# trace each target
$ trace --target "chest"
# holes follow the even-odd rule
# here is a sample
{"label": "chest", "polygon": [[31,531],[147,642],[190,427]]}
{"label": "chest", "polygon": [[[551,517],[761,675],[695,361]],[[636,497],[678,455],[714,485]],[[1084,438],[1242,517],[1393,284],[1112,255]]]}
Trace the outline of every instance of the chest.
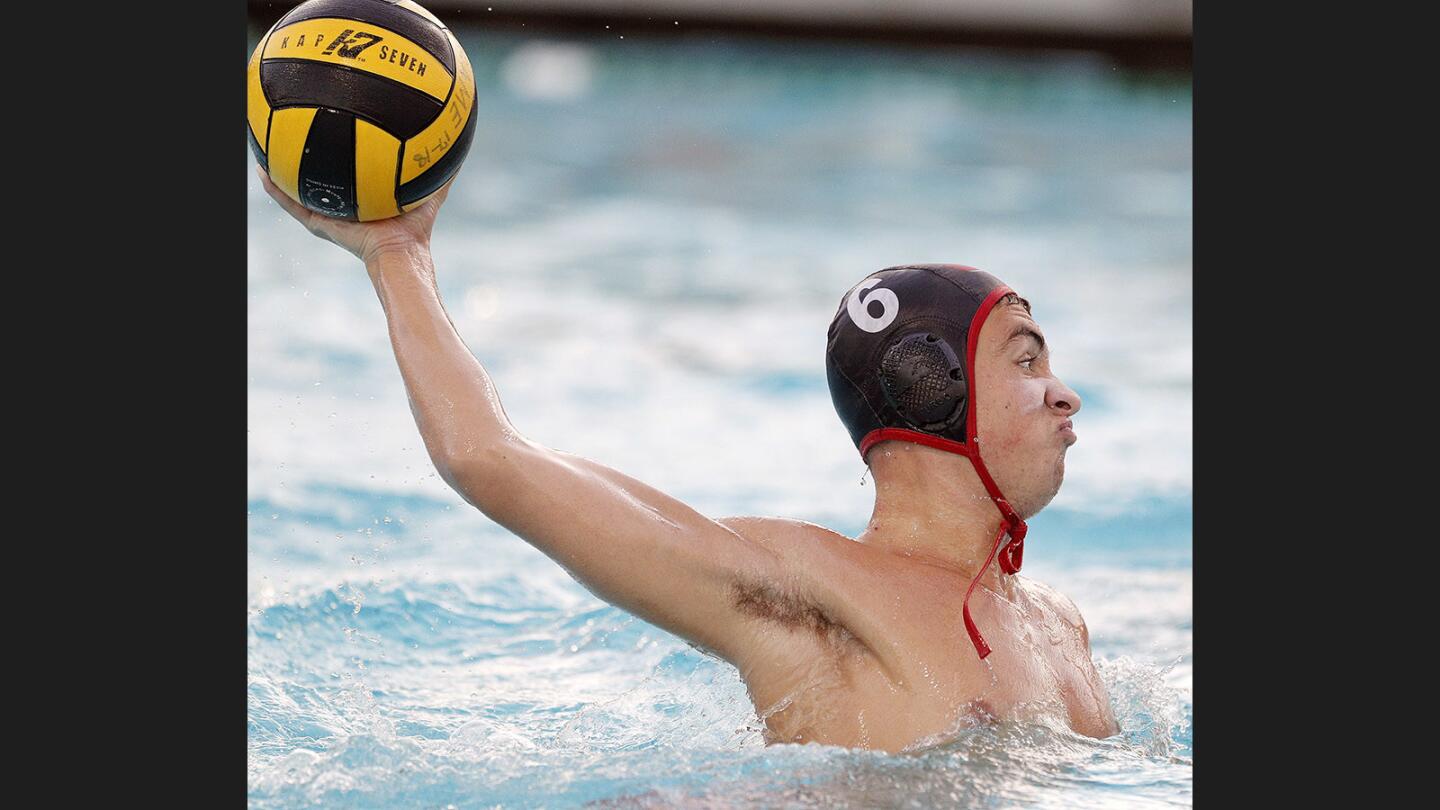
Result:
{"label": "chest", "polygon": [[925,628],[921,634],[911,634],[909,644],[892,667],[906,682],[908,695],[929,714],[946,714],[951,721],[963,721],[967,712],[978,712],[994,719],[1029,719],[1062,718],[1077,731],[1099,727],[1108,711],[1108,701],[1080,630],[1066,622],[1056,611],[1023,597],[1007,602],[993,598],[971,601],[972,614],[992,651],[982,662],[963,623],[960,605],[914,617],[910,626]]}
{"label": "chest", "polygon": [[941,737],[962,727],[997,720],[1059,721],[1079,733],[1103,738],[1114,731],[1108,701],[1080,630],[1040,600],[1022,594],[1006,599],[989,594],[971,601],[972,615],[993,650],[983,662],[978,658],[962,620],[960,603],[942,597],[892,600],[875,608],[878,619],[867,637],[809,667],[793,668],[786,683],[772,683],[767,691],[775,700],[762,715],[777,740],[822,742],[897,750],[929,737]]}
{"label": "chest", "polygon": [[972,616],[991,647],[991,654],[981,661],[962,620],[962,604],[942,600],[942,609],[914,612],[911,625],[925,630],[912,638],[904,668],[914,684],[913,694],[939,712],[947,702],[976,702],[997,719],[1064,719],[1074,731],[1107,737],[1112,723],[1107,697],[1078,621],[1070,619],[1043,596],[1021,584],[1007,595],[977,592],[971,601]]}

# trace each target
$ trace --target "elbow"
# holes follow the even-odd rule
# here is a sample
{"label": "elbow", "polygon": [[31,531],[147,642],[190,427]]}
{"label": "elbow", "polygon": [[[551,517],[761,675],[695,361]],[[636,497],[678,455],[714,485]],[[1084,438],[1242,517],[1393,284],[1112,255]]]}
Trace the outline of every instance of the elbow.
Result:
{"label": "elbow", "polygon": [[504,486],[514,478],[508,471],[522,447],[508,441],[480,446],[471,446],[431,457],[441,478],[467,502],[484,512],[504,496]]}
{"label": "elbow", "polygon": [[446,482],[454,486],[456,480],[497,465],[502,462],[508,453],[507,442],[500,440],[481,440],[457,437],[447,437],[442,441],[427,441],[426,447],[436,470]]}

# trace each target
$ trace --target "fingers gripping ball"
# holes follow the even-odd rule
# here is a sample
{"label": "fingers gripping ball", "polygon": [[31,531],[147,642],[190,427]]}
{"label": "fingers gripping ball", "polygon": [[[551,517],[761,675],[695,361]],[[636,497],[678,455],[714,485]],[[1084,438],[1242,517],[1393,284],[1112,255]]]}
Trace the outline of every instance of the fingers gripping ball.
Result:
{"label": "fingers gripping ball", "polygon": [[423,203],[458,171],[470,147],[476,122],[475,83],[471,66],[457,39],[435,16],[411,0],[308,0],[284,15],[260,41],[247,66],[247,136],[258,163],[280,189],[312,211],[352,221],[369,221],[396,216]]}

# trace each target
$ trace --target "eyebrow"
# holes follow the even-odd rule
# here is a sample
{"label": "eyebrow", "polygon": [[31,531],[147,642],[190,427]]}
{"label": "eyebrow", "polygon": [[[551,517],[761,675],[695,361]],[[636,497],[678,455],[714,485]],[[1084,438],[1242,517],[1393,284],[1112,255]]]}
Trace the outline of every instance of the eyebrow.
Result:
{"label": "eyebrow", "polygon": [[1042,353],[1046,350],[1046,341],[1042,335],[1027,325],[1022,323],[1015,328],[1002,346],[1008,346],[1010,342],[1020,338],[1028,337],[1032,339],[1037,343],[1039,352]]}

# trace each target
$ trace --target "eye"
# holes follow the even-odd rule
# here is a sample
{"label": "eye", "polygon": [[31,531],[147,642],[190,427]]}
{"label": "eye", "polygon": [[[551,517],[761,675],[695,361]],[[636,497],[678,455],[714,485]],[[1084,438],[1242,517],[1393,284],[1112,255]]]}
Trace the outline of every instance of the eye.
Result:
{"label": "eye", "polygon": [[1020,361],[1019,365],[1025,369],[1030,370],[1037,357],[1029,357]]}

